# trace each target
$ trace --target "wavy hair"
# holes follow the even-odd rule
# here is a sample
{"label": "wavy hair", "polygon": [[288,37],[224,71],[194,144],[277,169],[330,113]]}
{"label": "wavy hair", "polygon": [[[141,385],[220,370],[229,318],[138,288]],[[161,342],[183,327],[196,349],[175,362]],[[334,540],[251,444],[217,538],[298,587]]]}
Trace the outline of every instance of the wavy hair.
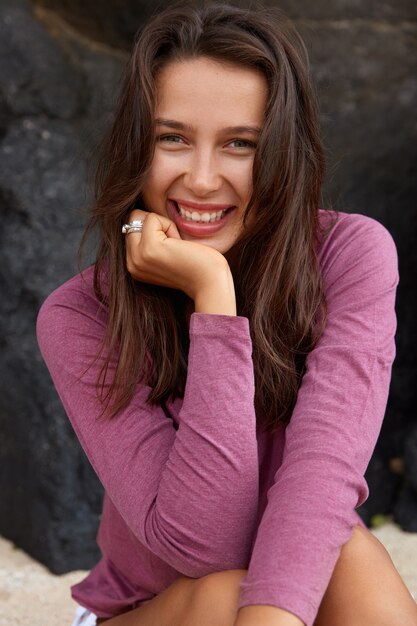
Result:
{"label": "wavy hair", "polygon": [[[141,194],[154,151],[153,118],[156,100],[155,83],[159,71],[169,62],[204,57],[257,70],[265,76],[269,91],[264,124],[254,158],[252,196],[244,216],[245,231],[233,248],[231,266],[236,288],[238,314],[249,317],[252,338],[257,419],[271,433],[279,423],[289,423],[305,367],[305,359],[320,335],[325,321],[325,299],[317,257],[318,211],[324,174],[324,163],[315,97],[310,78],[307,54],[302,40],[283,16],[273,9],[250,10],[215,3],[202,7],[186,6],[169,8],[153,18],[136,37],[125,75],[113,123],[101,147],[96,175],[95,198],[83,243],[92,229],[98,229],[99,242],[94,273],[95,294],[108,310],[108,322],[102,346],[103,364],[97,384],[106,414],[111,417],[129,403],[139,380],[149,385],[148,403],[160,405],[169,417],[167,402],[183,395],[186,381],[189,338],[186,310],[190,303],[186,295],[179,291],[134,281],[126,270],[125,245],[120,229],[133,207],[143,208]],[[110,376],[109,365],[115,357],[116,365]]]}

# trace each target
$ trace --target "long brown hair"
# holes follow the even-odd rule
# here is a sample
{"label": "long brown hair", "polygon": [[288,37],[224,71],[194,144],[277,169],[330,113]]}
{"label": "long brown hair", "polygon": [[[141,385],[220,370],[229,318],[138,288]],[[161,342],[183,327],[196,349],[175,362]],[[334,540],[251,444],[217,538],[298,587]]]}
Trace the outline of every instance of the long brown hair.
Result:
{"label": "long brown hair", "polygon": [[[185,6],[168,9],[153,18],[137,36],[127,68],[113,124],[102,145],[96,177],[95,202],[83,241],[98,226],[100,240],[94,273],[95,294],[108,308],[108,323],[102,346],[104,361],[98,383],[106,413],[112,417],[129,402],[140,379],[150,386],[148,402],[160,405],[169,416],[167,401],[183,396],[187,372],[189,338],[186,314],[188,300],[183,292],[133,281],[126,268],[124,239],[121,234],[121,226],[134,206],[142,208],[141,193],[154,150],[153,116],[155,107],[155,79],[161,68],[171,61],[204,56],[258,70],[266,77],[269,93],[264,126],[256,151],[253,172],[253,194],[245,214],[245,230],[231,252],[230,261],[236,287],[238,314],[249,317],[253,347],[257,416],[266,429],[272,433],[279,422],[289,422],[305,366],[306,356],[319,337],[325,319],[325,301],[317,258],[318,210],[324,174],[324,164],[314,93],[310,82],[307,55],[301,39],[280,14],[272,9],[250,10],[215,3],[199,8]],[[109,381],[109,363],[115,357],[117,366]]]}

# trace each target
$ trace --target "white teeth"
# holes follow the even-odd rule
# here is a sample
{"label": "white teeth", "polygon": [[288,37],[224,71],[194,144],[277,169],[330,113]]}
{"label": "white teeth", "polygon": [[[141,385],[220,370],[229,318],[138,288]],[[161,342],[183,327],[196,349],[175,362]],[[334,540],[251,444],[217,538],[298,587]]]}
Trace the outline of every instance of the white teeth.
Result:
{"label": "white teeth", "polygon": [[223,218],[226,212],[226,210],[215,212],[205,212],[201,214],[196,211],[191,211],[184,209],[178,204],[177,205],[178,209],[181,216],[186,219],[192,221],[197,222],[201,222],[205,223],[217,221]]}

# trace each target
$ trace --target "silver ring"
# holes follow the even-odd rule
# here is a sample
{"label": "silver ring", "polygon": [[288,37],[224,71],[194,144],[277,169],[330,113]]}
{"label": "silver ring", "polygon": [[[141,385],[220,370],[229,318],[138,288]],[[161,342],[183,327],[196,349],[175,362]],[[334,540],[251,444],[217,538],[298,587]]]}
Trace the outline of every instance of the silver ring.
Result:
{"label": "silver ring", "polygon": [[144,220],[139,219],[141,220],[134,220],[122,226],[122,234],[138,233],[142,232],[144,223]]}

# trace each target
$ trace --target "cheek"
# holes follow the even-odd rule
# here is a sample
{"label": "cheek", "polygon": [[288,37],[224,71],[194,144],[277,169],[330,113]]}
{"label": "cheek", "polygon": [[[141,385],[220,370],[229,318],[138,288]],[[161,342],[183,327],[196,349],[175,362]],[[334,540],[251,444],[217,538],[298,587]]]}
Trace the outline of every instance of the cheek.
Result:
{"label": "cheek", "polygon": [[156,154],[152,163],[150,174],[150,178],[152,181],[153,186],[158,186],[162,191],[164,186],[169,185],[171,181],[177,178],[180,167],[179,160],[171,156],[173,155]]}
{"label": "cheek", "polygon": [[236,183],[236,187],[238,191],[240,198],[246,203],[248,202],[251,196],[253,189],[253,161],[245,165],[245,167],[240,167],[238,173],[237,171],[235,177]]}
{"label": "cheek", "polygon": [[149,192],[154,193],[159,191],[162,187],[162,183],[164,179],[164,173],[165,169],[161,162],[161,158],[155,155],[152,162],[146,178],[145,185],[145,189]]}

